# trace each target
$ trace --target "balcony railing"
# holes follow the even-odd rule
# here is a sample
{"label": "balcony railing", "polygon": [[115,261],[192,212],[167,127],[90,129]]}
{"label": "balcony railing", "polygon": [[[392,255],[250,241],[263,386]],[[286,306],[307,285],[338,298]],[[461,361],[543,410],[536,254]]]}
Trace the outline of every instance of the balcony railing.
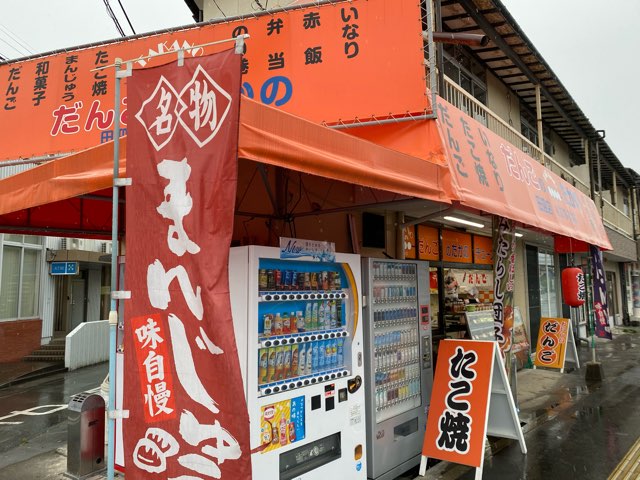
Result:
{"label": "balcony railing", "polygon": [[[543,152],[539,148],[512,126],[472,96],[449,78],[445,76],[445,93],[444,98],[455,106],[487,127],[492,131],[533,158],[544,164],[548,169],[552,171],[586,195],[590,197],[590,191],[589,180],[584,181],[550,156]],[[602,213],[602,217],[605,225],[631,238],[633,237],[633,222],[631,218],[604,198]],[[599,210],[600,204],[598,194],[596,194],[595,203]]]}

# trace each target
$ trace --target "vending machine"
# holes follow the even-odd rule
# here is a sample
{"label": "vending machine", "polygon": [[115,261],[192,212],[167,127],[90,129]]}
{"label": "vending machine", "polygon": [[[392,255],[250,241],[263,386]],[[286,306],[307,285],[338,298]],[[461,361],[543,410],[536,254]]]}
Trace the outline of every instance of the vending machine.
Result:
{"label": "vending machine", "polygon": [[379,480],[392,479],[420,463],[420,459],[433,378],[431,339],[429,284],[429,270],[427,262],[362,258],[364,290],[363,304],[365,344],[365,378],[367,405],[367,464],[368,478]]}
{"label": "vending machine", "polygon": [[336,253],[334,262],[320,261],[309,256],[293,259],[281,258],[282,249],[250,246],[231,248],[229,270],[232,311],[250,421],[253,477],[268,480],[326,480],[330,478],[362,480],[366,479],[366,448],[363,328],[361,312],[360,256]]}

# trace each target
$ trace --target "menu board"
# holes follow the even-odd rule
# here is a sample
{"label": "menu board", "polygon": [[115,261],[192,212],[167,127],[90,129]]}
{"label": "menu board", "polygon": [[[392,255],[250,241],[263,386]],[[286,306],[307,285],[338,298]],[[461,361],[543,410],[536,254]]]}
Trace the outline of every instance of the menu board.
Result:
{"label": "menu board", "polygon": [[493,314],[493,310],[484,310],[480,311],[465,312],[466,321],[471,339],[474,340],[495,340],[495,335]]}

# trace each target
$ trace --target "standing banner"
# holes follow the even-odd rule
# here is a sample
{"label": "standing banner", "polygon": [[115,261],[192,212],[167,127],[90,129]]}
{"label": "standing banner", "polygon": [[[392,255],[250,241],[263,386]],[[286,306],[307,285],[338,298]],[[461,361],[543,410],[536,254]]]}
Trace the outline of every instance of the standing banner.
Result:
{"label": "standing banner", "polygon": [[126,216],[127,242],[125,283],[131,292],[131,299],[125,303],[125,373],[124,408],[130,415],[123,423],[126,479],[170,478],[209,478],[242,480],[251,478],[249,423],[231,313],[228,279],[228,257],[233,225],[233,212],[237,181],[237,150],[241,57],[231,50],[206,57],[185,60],[183,66],[172,64],[134,72],[129,81],[130,130],[127,145],[127,173],[133,184],[127,191]]}
{"label": "standing banner", "polygon": [[493,304],[495,336],[501,351],[503,355],[511,349],[511,329],[513,325],[514,317],[513,299],[516,247],[515,222],[504,217],[494,217],[494,256],[494,300]]}
{"label": "standing banner", "polygon": [[592,265],[593,291],[593,307],[595,311],[595,334],[600,338],[612,339],[612,334],[609,322],[609,316],[606,291],[606,280],[601,250],[597,246],[590,245],[591,261]]}
{"label": "standing banner", "polygon": [[527,453],[524,438],[502,360],[495,341],[457,340],[444,340],[440,343],[422,452],[420,475],[424,475],[428,457],[476,467],[476,478],[481,478],[484,458],[485,437],[489,435],[519,440],[522,453]]}
{"label": "standing banner", "polygon": [[575,344],[570,319],[566,318],[541,318],[535,357],[533,365],[537,367],[556,368],[563,371],[567,358],[574,363],[579,366]]}

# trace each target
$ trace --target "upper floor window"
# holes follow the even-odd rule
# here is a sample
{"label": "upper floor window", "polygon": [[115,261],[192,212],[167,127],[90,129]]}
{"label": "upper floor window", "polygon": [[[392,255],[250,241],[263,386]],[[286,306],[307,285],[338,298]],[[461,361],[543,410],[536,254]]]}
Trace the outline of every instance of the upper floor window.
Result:
{"label": "upper floor window", "polygon": [[487,104],[487,97],[486,76],[484,68],[459,45],[443,45],[444,74],[459,85],[477,100],[483,104]]}
{"label": "upper floor window", "polygon": [[[537,122],[534,115],[533,116],[525,106],[521,106],[521,134],[537,147],[539,136],[538,138]],[[543,127],[544,152],[551,157],[554,153],[554,149],[550,137],[550,131],[547,127]]]}

